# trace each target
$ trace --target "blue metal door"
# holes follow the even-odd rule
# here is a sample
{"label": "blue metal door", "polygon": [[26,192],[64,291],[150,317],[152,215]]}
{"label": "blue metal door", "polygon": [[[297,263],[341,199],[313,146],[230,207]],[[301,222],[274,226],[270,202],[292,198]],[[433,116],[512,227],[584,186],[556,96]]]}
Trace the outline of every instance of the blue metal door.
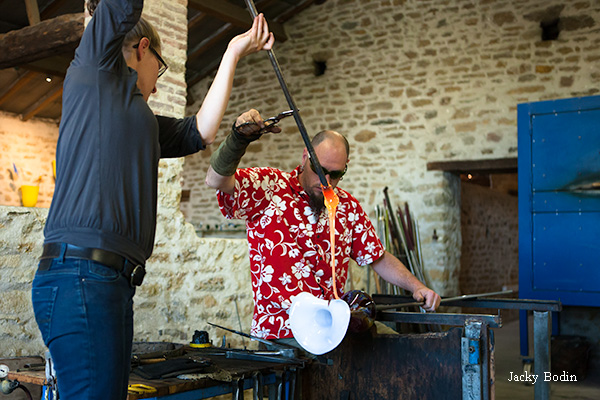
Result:
{"label": "blue metal door", "polygon": [[518,106],[519,152],[519,290],[521,298],[559,300],[566,305],[600,306],[600,96],[522,104]]}

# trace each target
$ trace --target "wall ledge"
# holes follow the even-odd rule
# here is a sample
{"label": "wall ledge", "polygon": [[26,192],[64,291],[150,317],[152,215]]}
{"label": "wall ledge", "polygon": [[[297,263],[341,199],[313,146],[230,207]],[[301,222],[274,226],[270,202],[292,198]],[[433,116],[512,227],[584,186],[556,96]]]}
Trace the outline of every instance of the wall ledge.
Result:
{"label": "wall ledge", "polygon": [[518,160],[516,156],[511,158],[491,159],[467,160],[433,161],[427,163],[427,171],[443,171],[457,174],[470,173],[484,174],[487,173],[517,173],[518,169]]}

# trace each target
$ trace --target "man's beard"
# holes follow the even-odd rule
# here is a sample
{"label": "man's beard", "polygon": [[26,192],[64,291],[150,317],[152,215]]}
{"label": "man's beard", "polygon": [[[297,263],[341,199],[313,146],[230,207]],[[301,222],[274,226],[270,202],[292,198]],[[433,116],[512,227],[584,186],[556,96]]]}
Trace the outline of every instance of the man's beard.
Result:
{"label": "man's beard", "polygon": [[309,204],[316,216],[320,216],[322,212],[325,208],[324,198],[322,194],[323,193],[316,194],[310,191],[308,191],[309,200]]}

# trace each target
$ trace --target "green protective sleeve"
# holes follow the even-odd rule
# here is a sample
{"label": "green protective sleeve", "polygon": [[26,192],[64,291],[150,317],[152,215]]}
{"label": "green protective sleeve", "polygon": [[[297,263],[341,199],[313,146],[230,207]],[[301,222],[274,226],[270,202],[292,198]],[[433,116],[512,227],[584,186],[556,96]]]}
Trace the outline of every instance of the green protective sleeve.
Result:
{"label": "green protective sleeve", "polygon": [[231,132],[212,155],[210,160],[210,164],[215,172],[222,176],[230,176],[234,175],[238,165],[246,151],[246,149],[251,142],[258,139],[261,135],[243,136],[237,132],[234,125]]}

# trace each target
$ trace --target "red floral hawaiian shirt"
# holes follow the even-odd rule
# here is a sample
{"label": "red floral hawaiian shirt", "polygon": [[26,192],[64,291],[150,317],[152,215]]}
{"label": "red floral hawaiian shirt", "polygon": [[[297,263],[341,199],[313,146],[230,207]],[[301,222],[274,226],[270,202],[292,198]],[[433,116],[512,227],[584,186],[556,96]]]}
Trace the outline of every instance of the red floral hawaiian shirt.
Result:
{"label": "red floral hawaiian shirt", "polygon": [[[251,269],[254,309],[251,334],[258,337],[269,339],[292,337],[288,316],[289,308],[294,297],[301,292],[308,292],[319,298],[329,299],[333,298],[329,225],[327,209],[317,217],[309,205],[308,196],[298,181],[299,167],[290,173],[271,168],[238,169],[235,175],[235,191],[233,195],[217,192],[221,212],[228,218],[244,219],[246,223]],[[336,286],[340,296],[346,283],[349,262],[352,258],[360,265],[370,264],[384,254],[384,249],[370,221],[357,200],[345,190],[335,188],[339,201],[336,213],[335,232]]]}

